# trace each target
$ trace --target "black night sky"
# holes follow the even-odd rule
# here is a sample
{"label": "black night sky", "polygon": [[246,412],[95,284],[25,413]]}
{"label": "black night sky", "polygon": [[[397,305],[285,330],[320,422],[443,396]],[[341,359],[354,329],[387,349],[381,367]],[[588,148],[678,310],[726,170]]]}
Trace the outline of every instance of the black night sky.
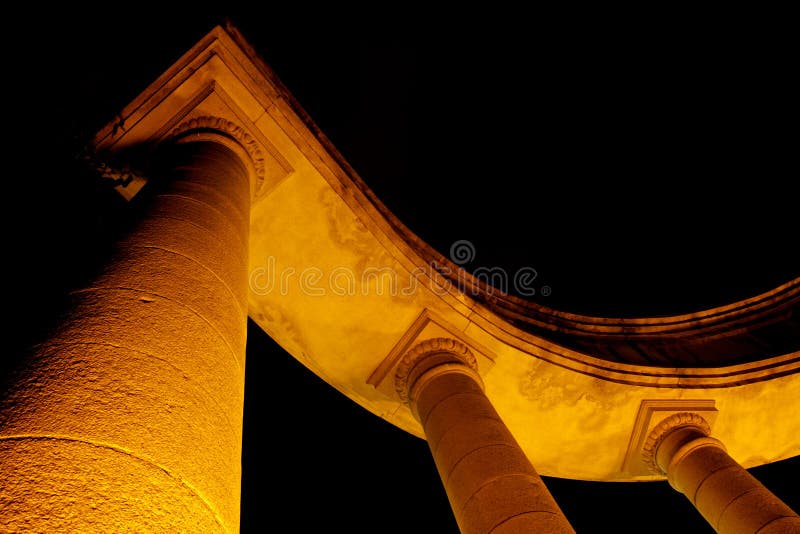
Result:
{"label": "black night sky", "polygon": [[[600,315],[654,315],[688,312],[752,296],[800,275],[794,185],[797,178],[798,85],[787,32],[751,21],[628,27],[596,26],[592,19],[542,17],[534,22],[506,13],[496,23],[489,14],[473,13],[471,24],[408,24],[421,14],[398,13],[366,23],[339,23],[327,12],[312,24],[305,13],[266,10],[167,16],[138,10],[134,13],[15,18],[16,37],[5,35],[5,262],[8,353],[0,362],[5,367],[49,329],[68,291],[86,282],[136,212],[82,166],[76,156],[89,137],[218,22],[228,14],[333,143],[394,214],[445,256],[455,240],[470,240],[478,255],[467,267],[533,267],[552,294],[532,298],[555,308]],[[358,407],[301,366],[251,323],[248,337],[242,532],[272,531],[277,520],[294,523],[297,531],[394,532],[458,532],[426,444]],[[615,484],[545,479],[577,532],[712,532],[686,499],[663,483]],[[791,506],[800,510],[798,458],[751,471]]]}

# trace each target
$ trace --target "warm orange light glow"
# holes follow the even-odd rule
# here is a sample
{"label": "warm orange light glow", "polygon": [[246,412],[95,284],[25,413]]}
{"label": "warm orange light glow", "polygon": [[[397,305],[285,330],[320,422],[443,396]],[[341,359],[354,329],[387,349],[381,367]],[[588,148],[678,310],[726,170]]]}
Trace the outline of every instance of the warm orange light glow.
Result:
{"label": "warm orange light glow", "polygon": [[246,269],[250,179],[238,155],[218,143],[194,142],[172,147],[174,169],[161,177],[169,184],[153,197],[148,213],[123,243],[103,273],[89,286],[77,292],[71,314],[52,337],[35,352],[14,388],[2,402],[4,419],[0,441],[0,470],[4,477],[0,501],[0,532],[141,532],[145,531],[230,532],[238,530],[247,289]]}
{"label": "warm orange light glow", "polygon": [[[641,440],[670,415],[654,408],[640,429],[634,429],[641,406],[664,406],[675,399],[714,409],[713,436],[741,466],[748,467],[799,455],[800,353],[784,354],[749,363],[717,368],[648,367],[607,359],[556,343],[550,334],[595,333],[625,341],[626,331],[648,339],[687,331],[700,337],[731,326],[749,313],[797,302],[800,280],[749,301],[685,317],[621,321],[564,314],[505,298],[476,300],[430,266],[434,263],[455,267],[409,231],[385,209],[299,109],[292,98],[233,28],[215,28],[128,106],[91,143],[96,154],[151,156],[150,147],[164,147],[162,173],[150,208],[99,277],[74,295],[72,311],[52,337],[37,347],[11,389],[0,400],[0,531],[5,532],[234,532],[238,531],[246,322],[248,315],[295,358],[359,405],[412,434],[428,439],[465,524],[491,525],[494,501],[472,508],[465,502],[508,466],[527,486],[554,528],[567,528],[537,474],[588,480],[637,481],[663,479],[663,475],[630,466]],[[472,403],[470,408],[442,403],[438,428],[398,396],[394,376],[411,348],[444,337],[470,349],[470,383],[453,379],[461,370],[438,382]],[[451,483],[455,463],[496,439],[502,443],[497,458],[477,452],[476,465]],[[116,185],[130,199],[146,178]],[[517,479],[497,495],[518,495]],[[439,450],[445,431],[455,429],[454,438]]]}

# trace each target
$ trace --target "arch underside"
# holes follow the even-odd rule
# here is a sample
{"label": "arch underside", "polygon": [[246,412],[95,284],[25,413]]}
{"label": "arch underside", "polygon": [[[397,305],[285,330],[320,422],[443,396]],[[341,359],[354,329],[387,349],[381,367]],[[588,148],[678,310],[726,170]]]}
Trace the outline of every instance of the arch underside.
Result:
{"label": "arch underside", "polygon": [[394,217],[335,149],[273,73],[232,28],[215,28],[119,114],[120,118],[99,133],[92,147],[99,154],[122,154],[160,140],[179,124],[201,117],[217,117],[242,129],[261,158],[262,180],[253,186],[250,238],[250,317],[299,361],[358,404],[399,427],[421,437],[421,427],[395,393],[392,371],[407,348],[427,339],[449,337],[467,345],[474,354],[490,400],[541,474],[592,480],[646,480],[658,477],[635,470],[627,459],[636,442],[636,424],[646,405],[652,426],[669,414],[669,402],[701,406],[716,411],[712,432],[746,468],[800,454],[796,399],[800,397],[800,318],[800,278],[750,300],[676,317],[625,319],[589,317],[565,313],[490,291],[419,239]]}

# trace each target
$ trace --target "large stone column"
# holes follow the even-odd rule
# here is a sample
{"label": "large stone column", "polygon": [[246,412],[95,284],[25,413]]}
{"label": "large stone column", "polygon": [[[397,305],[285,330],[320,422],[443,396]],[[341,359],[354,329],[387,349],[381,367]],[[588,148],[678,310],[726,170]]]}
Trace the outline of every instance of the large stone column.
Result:
{"label": "large stone column", "polygon": [[649,435],[644,449],[645,459],[653,469],[667,476],[670,484],[686,496],[717,532],[724,534],[794,534],[800,532],[800,517],[752,476],[727,453],[723,444],[719,440],[709,437],[709,426],[703,418],[694,413],[678,413],[660,423]]}
{"label": "large stone column", "polygon": [[240,466],[247,307],[247,266],[250,190],[248,170],[234,139],[209,131],[187,135],[164,152],[146,213],[90,286],[74,292],[74,302],[54,333],[28,357],[0,401],[0,532],[236,532],[239,527]]}
{"label": "large stone column", "polygon": [[484,393],[474,356],[465,345],[450,339],[438,338],[424,341],[413,348],[402,359],[395,376],[398,394],[408,403],[421,423],[460,529],[464,534],[509,533],[565,533],[574,532],[542,481]]}

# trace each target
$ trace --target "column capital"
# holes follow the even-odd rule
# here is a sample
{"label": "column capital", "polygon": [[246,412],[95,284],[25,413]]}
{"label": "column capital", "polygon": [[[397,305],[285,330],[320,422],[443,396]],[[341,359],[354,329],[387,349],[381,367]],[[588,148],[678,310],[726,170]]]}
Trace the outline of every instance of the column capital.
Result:
{"label": "column capital", "polygon": [[106,166],[99,166],[102,176],[109,179],[119,193],[128,200],[134,197],[148,181],[148,165],[155,149],[163,142],[189,130],[214,132],[235,141],[246,155],[244,164],[251,169],[251,199],[256,200],[262,197],[295,171],[285,155],[273,142],[280,139],[282,148],[295,149],[283,139],[287,134],[280,125],[291,99],[262,60],[256,56],[234,28],[216,27],[117,114],[114,119],[98,132],[86,148],[90,158],[101,160]]}
{"label": "column capital", "polygon": [[[670,447],[674,452],[689,440],[700,437],[707,437],[710,433],[710,424],[701,416],[692,412],[682,412],[673,415],[663,420],[649,433],[643,446],[642,455],[643,460],[655,474],[666,475],[666,466],[659,462],[659,450],[668,438],[678,438],[679,442]],[[687,439],[680,439],[679,434]]]}
{"label": "column capital", "polygon": [[467,346],[459,341],[449,338],[431,338],[418,343],[406,352],[397,367],[395,374],[395,389],[402,402],[411,403],[413,399],[412,391],[421,377],[433,369],[441,367],[440,372],[459,372],[467,374],[475,380],[479,385],[483,386],[478,370],[477,361],[474,355]]}
{"label": "column capital", "polygon": [[251,183],[258,185],[262,183],[266,175],[264,154],[258,143],[244,128],[229,120],[219,117],[206,115],[194,117],[181,123],[173,129],[170,135],[170,139],[177,143],[204,140],[211,140],[225,145],[237,152],[247,167],[251,175]]}
{"label": "column capital", "polygon": [[715,530],[721,534],[753,534],[771,532],[797,532],[800,521],[796,513],[765,487],[730,456],[722,442],[709,436],[710,427],[707,421],[696,413],[683,412],[672,415],[658,424],[648,436],[643,453],[644,460],[659,474],[666,474],[670,485],[679,492],[685,495]]}

